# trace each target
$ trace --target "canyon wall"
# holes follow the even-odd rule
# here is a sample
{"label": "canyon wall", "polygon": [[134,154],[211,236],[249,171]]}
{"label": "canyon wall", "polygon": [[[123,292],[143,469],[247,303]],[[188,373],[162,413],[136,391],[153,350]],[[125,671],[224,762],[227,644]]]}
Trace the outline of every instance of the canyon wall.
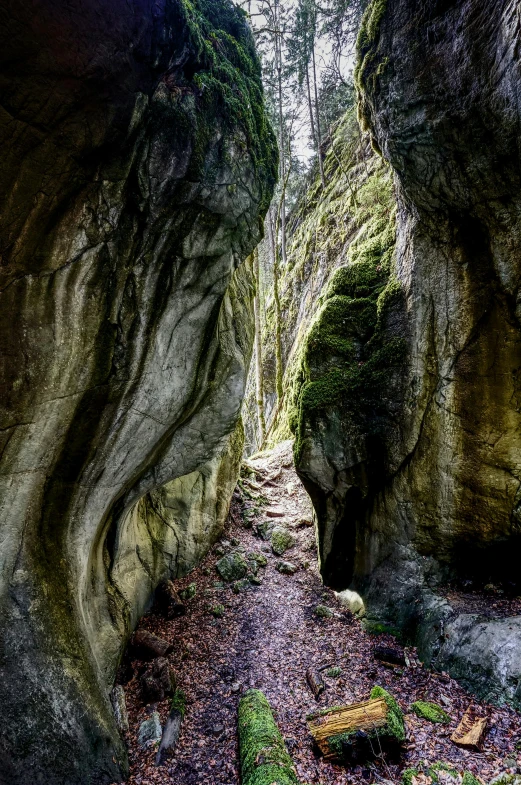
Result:
{"label": "canyon wall", "polygon": [[[0,9],[0,134],[3,155],[0,176],[0,687],[0,782],[10,785],[99,785],[120,780],[126,769],[126,752],[117,732],[108,697],[121,648],[158,575],[184,568],[198,553],[197,547],[175,554],[165,534],[153,581],[145,577],[148,551],[137,569],[138,547],[147,545],[129,521],[137,504],[171,509],[164,526],[176,519],[190,525],[190,514],[179,506],[192,500],[215,507],[215,521],[224,513],[214,478],[231,477],[236,456],[233,442],[251,351],[251,272],[240,265],[258,241],[276,175],[276,145],[265,117],[259,67],[244,16],[227,0],[116,0],[101,7],[92,0],[31,0],[23,4],[6,0]],[[135,578],[130,593],[123,574],[126,568]],[[187,476],[173,488],[161,485]]]}
{"label": "canyon wall", "polygon": [[365,599],[369,621],[399,631],[420,644],[425,657],[442,668],[446,664],[482,695],[520,699],[519,619],[510,620],[510,632],[470,613],[459,617],[437,590],[454,577],[519,584],[518,564],[521,553],[521,410],[520,399],[521,169],[520,162],[521,74],[519,47],[521,8],[512,0],[453,0],[419,4],[411,0],[373,0],[364,18],[358,41],[359,60],[355,75],[359,96],[360,119],[375,147],[395,173],[396,247],[385,279],[384,245],[352,258],[332,296],[329,307],[337,322],[326,319],[311,344],[298,391],[297,465],[317,512],[321,565],[325,581],[336,588],[355,588]]}

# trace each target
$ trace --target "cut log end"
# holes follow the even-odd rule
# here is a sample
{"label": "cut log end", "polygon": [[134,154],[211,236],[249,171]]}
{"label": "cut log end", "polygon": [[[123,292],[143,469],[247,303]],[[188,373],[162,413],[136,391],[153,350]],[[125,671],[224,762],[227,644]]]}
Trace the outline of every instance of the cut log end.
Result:
{"label": "cut log end", "polygon": [[451,736],[451,741],[459,746],[479,751],[481,749],[487,729],[487,717],[476,718],[471,710],[467,709],[459,725]]}

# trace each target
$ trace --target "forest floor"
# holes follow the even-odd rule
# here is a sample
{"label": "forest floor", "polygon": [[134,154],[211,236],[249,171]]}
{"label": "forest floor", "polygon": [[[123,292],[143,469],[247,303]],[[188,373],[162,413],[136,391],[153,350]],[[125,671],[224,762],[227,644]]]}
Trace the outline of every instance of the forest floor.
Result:
{"label": "forest floor", "polygon": [[[409,650],[411,666],[401,670],[378,663],[372,655],[375,643],[397,646],[392,636],[366,634],[360,621],[340,605],[334,593],[322,586],[318,571],[310,502],[294,471],[290,445],[286,443],[252,463],[260,469],[256,482],[272,477],[258,492],[265,498],[263,505],[236,492],[224,535],[202,564],[184,579],[174,582],[180,590],[195,582],[198,594],[187,603],[187,614],[169,622],[149,612],[140,625],[175,644],[169,658],[180,688],[186,693],[187,709],[179,743],[172,759],[159,769],[154,766],[154,752],[138,749],[137,730],[153,709],[159,711],[163,725],[169,713],[169,700],[155,706],[142,706],[136,676],[125,687],[130,723],[128,737],[132,785],[238,785],[237,706],[242,693],[252,687],[263,690],[269,700],[302,783],[321,784],[399,782],[402,770],[419,762],[447,761],[460,771],[470,770],[486,783],[496,774],[521,763],[516,744],[521,738],[521,716],[508,707],[498,708],[478,702],[446,674],[433,673],[420,664],[413,650]],[[374,684],[382,685],[396,697],[405,714],[407,742],[399,764],[379,762],[366,767],[346,768],[328,763],[315,754],[306,724],[306,715],[317,709],[367,699]],[[263,584],[235,594],[229,585],[223,588],[214,566],[224,551],[263,552],[269,564],[259,572]],[[489,728],[482,752],[472,752],[456,747],[449,738],[468,707],[489,718]],[[296,544],[282,558],[298,567],[294,575],[280,574],[275,567],[282,559],[272,553],[271,546],[256,535],[255,525],[264,521],[285,525],[293,534]],[[417,700],[435,701],[449,712],[451,725],[435,725],[409,712],[410,703]],[[342,673],[336,678],[323,677],[327,687],[317,703],[306,684],[306,670],[338,665]],[[335,612],[331,618],[318,618],[314,610],[322,604]],[[214,618],[210,610],[219,604],[225,609],[222,618]]]}

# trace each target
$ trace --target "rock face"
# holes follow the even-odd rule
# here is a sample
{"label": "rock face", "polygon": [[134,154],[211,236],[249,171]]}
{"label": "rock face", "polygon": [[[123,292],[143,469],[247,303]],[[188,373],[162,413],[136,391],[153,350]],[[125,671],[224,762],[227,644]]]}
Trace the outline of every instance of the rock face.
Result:
{"label": "rock face", "polygon": [[[444,655],[443,626],[455,613],[433,593],[441,580],[457,575],[517,582],[521,546],[521,424],[520,385],[521,175],[519,142],[521,65],[518,52],[519,4],[508,0],[435,2],[420,6],[412,0],[373,0],[366,14],[359,39],[358,85],[362,120],[373,136],[374,143],[394,169],[398,204],[396,253],[391,272],[395,296],[380,321],[382,342],[401,341],[406,354],[387,370],[387,381],[362,418],[353,418],[349,396],[330,399],[304,416],[298,468],[313,499],[319,522],[322,568],[325,580],[339,590],[349,586],[362,594],[368,613],[412,634],[422,628],[427,654],[439,664],[456,658],[454,642]],[[486,661],[493,687],[513,699],[520,671],[494,653]],[[453,622],[468,637],[471,620]],[[336,361],[329,356],[329,371]]]}
{"label": "rock face", "polygon": [[[276,147],[264,115],[259,66],[244,18],[228,0],[116,0],[101,7],[92,0],[30,0],[22,5],[6,0],[1,7],[0,124],[2,163],[0,174],[0,659],[0,782],[11,785],[99,785],[120,780],[127,762],[108,698],[122,642],[144,605],[156,578],[185,571],[213,535],[236,458],[231,436],[236,426],[251,349],[249,270],[238,267],[259,240],[260,220],[268,205],[276,171]],[[195,532],[193,500],[197,498],[208,533]],[[173,519],[184,528],[177,541]],[[219,506],[211,524],[211,505]]]}

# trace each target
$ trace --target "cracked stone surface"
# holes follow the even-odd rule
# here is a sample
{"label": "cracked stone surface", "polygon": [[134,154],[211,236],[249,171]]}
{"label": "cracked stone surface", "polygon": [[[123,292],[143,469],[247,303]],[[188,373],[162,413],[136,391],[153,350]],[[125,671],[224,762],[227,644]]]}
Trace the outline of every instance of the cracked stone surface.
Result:
{"label": "cracked stone surface", "polygon": [[[362,75],[362,113],[376,145],[395,171],[398,210],[395,273],[404,293],[403,302],[389,319],[387,330],[407,341],[407,363],[398,385],[391,378],[384,402],[388,412],[363,439],[353,445],[343,424],[342,406],[332,406],[316,425],[312,443],[297,467],[312,495],[319,521],[322,572],[326,581],[338,589],[353,588],[362,595],[369,615],[424,642],[425,651],[441,667],[455,660],[459,633],[468,640],[470,620],[453,621],[454,640],[447,644],[445,623],[457,613],[435,593],[440,581],[459,576],[517,582],[521,540],[521,425],[520,386],[521,176],[519,134],[521,111],[521,67],[518,48],[521,9],[514,0],[461,0],[418,4],[410,0],[388,0],[381,23],[375,25]],[[493,694],[518,700],[521,671],[516,658],[484,645],[483,665]],[[471,634],[470,640],[493,639],[493,629],[486,635]],[[482,693],[483,681],[480,675],[472,686]]]}
{"label": "cracked stone surface", "polygon": [[[31,0],[23,5],[7,0],[1,8],[0,125],[3,159],[0,175],[0,653],[0,783],[8,785],[97,785],[120,780],[126,769],[126,751],[116,728],[109,697],[122,643],[146,605],[153,585],[167,572],[183,574],[217,536],[237,462],[237,424],[252,343],[250,269],[241,264],[258,241],[262,215],[270,198],[275,161],[265,158],[261,169],[243,129],[222,104],[205,105],[194,75],[204,69],[194,29],[182,19],[187,7],[178,0],[116,0],[101,7],[92,0]],[[212,24],[223,24],[255,58],[246,23],[222,0],[210,7]],[[268,133],[263,124],[256,129],[260,139]]]}

